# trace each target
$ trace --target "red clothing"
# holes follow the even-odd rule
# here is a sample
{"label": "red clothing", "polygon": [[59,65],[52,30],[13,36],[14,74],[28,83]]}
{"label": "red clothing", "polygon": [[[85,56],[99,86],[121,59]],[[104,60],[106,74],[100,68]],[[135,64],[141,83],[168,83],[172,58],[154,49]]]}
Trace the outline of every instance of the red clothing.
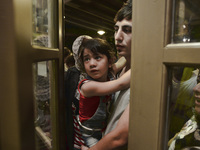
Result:
{"label": "red clothing", "polygon": [[85,121],[89,119],[93,116],[97,109],[99,105],[100,99],[100,97],[98,96],[89,97],[85,97],[81,94],[80,89],[81,84],[88,79],[85,79],[83,80],[79,83],[78,88],[80,94],[79,107],[79,118],[81,122]]}
{"label": "red clothing", "polygon": [[[79,119],[82,124],[85,121],[90,120],[90,123],[102,131],[105,129],[106,125],[107,104],[107,102],[111,100],[111,96],[106,96],[100,97],[102,96],[85,97],[81,94],[80,90],[82,85],[86,81],[90,81],[87,79],[85,79],[81,81],[78,86],[78,90],[80,95],[79,100]],[[76,135],[75,136],[75,143],[74,145],[77,146],[77,145],[82,143],[84,143],[85,137],[83,141],[83,139],[81,139],[80,125],[75,123],[78,120],[74,120],[75,130]],[[85,143],[86,142],[85,144],[87,144],[86,139]],[[78,128],[76,127],[77,125],[78,127]],[[96,125],[94,124],[97,123]],[[79,143],[77,144],[76,143]]]}
{"label": "red clothing", "polygon": [[81,145],[84,145],[84,140],[83,142],[82,136],[80,130],[80,125],[78,123],[75,113],[75,109],[76,109],[75,105],[72,105],[72,109],[74,114],[73,113],[73,118],[74,132],[74,148],[81,149]]}

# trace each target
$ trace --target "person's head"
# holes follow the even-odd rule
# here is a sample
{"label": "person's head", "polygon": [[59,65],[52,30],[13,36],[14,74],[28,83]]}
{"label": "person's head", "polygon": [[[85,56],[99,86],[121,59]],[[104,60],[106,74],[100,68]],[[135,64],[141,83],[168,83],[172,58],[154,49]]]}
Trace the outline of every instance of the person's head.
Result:
{"label": "person's head", "polygon": [[73,43],[72,48],[74,58],[75,62],[75,65],[78,70],[81,70],[81,63],[78,58],[80,56],[78,56],[80,48],[80,46],[81,46],[84,39],[89,39],[93,38],[87,35],[82,35],[78,37],[77,37]]}
{"label": "person's head", "polygon": [[75,65],[75,63],[74,56],[71,54],[67,56],[64,61],[67,67],[68,68],[69,68]]}
{"label": "person's head", "polygon": [[69,48],[65,47],[64,48],[64,57],[66,57],[71,54],[71,50]]}
{"label": "person's head", "polygon": [[95,39],[87,39],[83,40],[82,44],[80,47],[79,53],[79,57],[82,63],[82,65],[83,71],[84,71],[91,77],[96,80],[101,81],[106,81],[107,79],[109,68],[111,68],[113,62],[111,61],[113,60],[112,57],[114,53],[113,50],[108,42],[105,40],[97,38],[93,38]]}
{"label": "person's head", "polygon": [[132,20],[132,0],[129,0],[125,3],[124,3],[122,7],[120,8],[122,9],[119,9],[115,16],[114,20],[115,24],[117,21],[121,21],[125,19],[128,20]]}
{"label": "person's head", "polygon": [[127,62],[127,66],[130,67],[131,52],[131,48],[132,32],[132,0],[128,0],[117,13],[114,20],[115,21],[115,25],[114,27],[115,33],[114,35],[116,48],[118,52],[119,56],[123,56],[126,58]]}

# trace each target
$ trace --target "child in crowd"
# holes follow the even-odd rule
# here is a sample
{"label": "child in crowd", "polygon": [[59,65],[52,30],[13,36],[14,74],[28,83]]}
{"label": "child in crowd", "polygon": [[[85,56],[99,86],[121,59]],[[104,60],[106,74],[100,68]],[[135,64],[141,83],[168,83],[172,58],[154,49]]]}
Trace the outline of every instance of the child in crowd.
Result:
{"label": "child in crowd", "polygon": [[102,133],[106,126],[107,112],[108,104],[111,100],[111,94],[117,91],[125,89],[129,87],[130,83],[130,70],[122,76],[116,80],[111,80],[113,79],[113,75],[117,73],[125,65],[125,61],[123,59],[119,60],[122,62],[113,64],[112,59],[112,50],[108,42],[104,40],[97,38],[92,39],[83,39],[83,40],[79,48],[79,63],[81,70],[87,74],[87,77],[80,82],[78,86],[78,90],[80,94],[79,105],[79,114],[77,117],[78,124],[80,125],[80,130],[82,137],[84,146],[90,147],[96,144],[102,137]]}

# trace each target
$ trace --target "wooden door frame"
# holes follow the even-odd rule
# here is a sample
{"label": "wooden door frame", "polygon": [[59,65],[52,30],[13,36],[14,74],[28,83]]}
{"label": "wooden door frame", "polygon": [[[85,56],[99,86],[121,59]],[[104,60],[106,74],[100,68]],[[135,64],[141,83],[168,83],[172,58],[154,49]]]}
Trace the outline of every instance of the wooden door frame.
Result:
{"label": "wooden door frame", "polygon": [[39,61],[52,60],[56,60],[55,71],[55,87],[56,91],[54,95],[56,99],[54,106],[56,108],[54,116],[56,119],[54,123],[54,127],[55,137],[53,137],[55,143],[54,150],[65,149],[65,139],[63,131],[63,119],[59,114],[64,113],[64,81],[63,46],[63,4],[62,0],[56,1],[57,5],[57,12],[54,13],[57,17],[58,29],[56,38],[58,47],[55,49],[47,49],[32,47],[31,43],[32,33],[32,1],[26,0],[2,0],[1,3],[0,10],[4,13],[1,13],[1,25],[0,23],[1,31],[1,64],[2,72],[0,76],[1,80],[1,105],[0,144],[0,149],[3,150],[11,149],[20,150],[35,150],[35,139],[34,116],[33,89],[33,83],[32,64]]}
{"label": "wooden door frame", "polygon": [[129,149],[146,150],[160,150],[166,149],[165,145],[167,141],[166,136],[165,138],[167,119],[167,89],[168,67],[175,65],[199,65],[200,63],[199,59],[200,53],[200,44],[196,43],[180,44],[170,44],[171,32],[171,23],[172,1],[166,0],[161,1],[153,0],[147,0],[143,1],[137,0],[133,0],[133,17],[132,53],[131,58],[132,56],[131,69],[132,67],[131,90],[130,111],[129,142]]}

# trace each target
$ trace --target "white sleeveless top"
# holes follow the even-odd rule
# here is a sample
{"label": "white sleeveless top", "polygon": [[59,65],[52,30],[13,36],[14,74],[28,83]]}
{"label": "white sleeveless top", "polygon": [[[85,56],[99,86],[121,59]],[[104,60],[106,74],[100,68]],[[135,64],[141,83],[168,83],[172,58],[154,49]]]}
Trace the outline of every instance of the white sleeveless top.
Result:
{"label": "white sleeveless top", "polygon": [[116,91],[115,98],[115,102],[114,102],[112,107],[111,109],[111,113],[108,120],[108,124],[105,131],[104,135],[105,135],[112,131],[116,126],[119,120],[119,119],[128,105],[130,100],[130,88],[128,88],[128,89],[117,92]]}

